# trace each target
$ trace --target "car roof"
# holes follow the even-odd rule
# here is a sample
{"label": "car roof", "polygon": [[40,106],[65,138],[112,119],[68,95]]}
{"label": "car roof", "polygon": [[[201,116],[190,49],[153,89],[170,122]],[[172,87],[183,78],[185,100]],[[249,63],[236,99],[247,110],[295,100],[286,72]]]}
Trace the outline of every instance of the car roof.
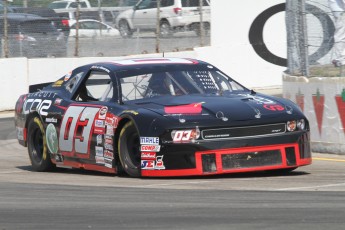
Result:
{"label": "car roof", "polygon": [[201,66],[209,68],[213,68],[218,69],[206,62],[194,59],[185,58],[163,57],[158,57],[156,58],[135,58],[118,60],[94,63],[82,66],[76,69],[82,69],[103,70],[111,72],[116,72],[120,76],[124,76],[130,73],[136,72],[137,73],[152,72],[171,71],[178,70],[181,68],[193,68],[196,66],[201,67]]}

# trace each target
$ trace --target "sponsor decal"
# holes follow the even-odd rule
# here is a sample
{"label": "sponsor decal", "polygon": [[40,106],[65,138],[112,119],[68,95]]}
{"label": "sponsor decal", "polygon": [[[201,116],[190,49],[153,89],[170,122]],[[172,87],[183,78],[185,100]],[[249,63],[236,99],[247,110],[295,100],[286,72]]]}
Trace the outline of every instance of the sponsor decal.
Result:
{"label": "sponsor decal", "polygon": [[105,125],[110,126],[114,126],[115,124],[115,119],[117,118],[106,117],[105,124]]}
{"label": "sponsor decal", "polygon": [[62,99],[60,98],[56,98],[54,102],[54,105],[60,105],[62,101]]}
{"label": "sponsor decal", "polygon": [[145,145],[145,144],[148,145],[159,145],[159,137],[140,137],[140,144]]}
{"label": "sponsor decal", "polygon": [[24,129],[20,127],[16,127],[17,139],[20,140],[24,140]]}
{"label": "sponsor decal", "polygon": [[281,111],[285,110],[283,106],[276,104],[273,105],[265,104],[264,103],[263,107],[268,110],[275,111]]}
{"label": "sponsor decal", "polygon": [[101,107],[99,111],[99,116],[98,117],[99,119],[103,119],[103,121],[106,117],[106,116],[108,109],[105,105],[104,107]]}
{"label": "sponsor decal", "polygon": [[114,159],[114,153],[112,151],[106,150],[104,152],[104,156],[105,158]]}
{"label": "sponsor decal", "polygon": [[113,139],[111,138],[105,138],[105,143],[111,145],[113,145]]}
{"label": "sponsor decal", "polygon": [[155,169],[165,169],[164,163],[163,160],[163,156],[157,156],[156,159]]}
{"label": "sponsor decal", "polygon": [[64,80],[59,80],[55,82],[54,82],[52,86],[53,87],[61,87],[64,82]]}
{"label": "sponsor decal", "polygon": [[113,145],[106,143],[104,145],[105,149],[113,151]]}
{"label": "sponsor decal", "polygon": [[100,156],[103,157],[103,147],[97,146],[95,146],[95,154],[96,156]]}
{"label": "sponsor decal", "polygon": [[101,127],[101,128],[105,127],[105,123],[104,120],[95,120],[95,127]]}
{"label": "sponsor decal", "polygon": [[101,128],[95,127],[94,129],[94,133],[97,134],[105,134],[105,128]]}
{"label": "sponsor decal", "polygon": [[64,77],[64,81],[68,81],[70,79],[72,72],[73,71],[68,72]]}
{"label": "sponsor decal", "polygon": [[106,134],[109,135],[113,136],[114,134],[114,127],[109,125],[106,127]]}
{"label": "sponsor decal", "polygon": [[47,118],[44,120],[48,123],[57,123],[57,119],[52,117],[53,118]]}
{"label": "sponsor decal", "polygon": [[47,125],[46,132],[46,138],[47,146],[50,152],[54,154],[56,154],[58,151],[58,139],[57,132],[55,126],[51,123]]}
{"label": "sponsor decal", "polygon": [[165,106],[164,109],[165,113],[168,114],[201,114],[202,112],[202,104],[205,102],[199,102],[201,103],[196,103],[184,105],[172,106]]}
{"label": "sponsor decal", "polygon": [[141,151],[144,152],[159,152],[160,150],[160,145],[141,145]]}
{"label": "sponsor decal", "polygon": [[324,110],[325,96],[321,94],[320,93],[320,92],[318,88],[316,94],[312,95],[313,102],[314,108],[315,113],[318,127],[319,132],[321,135],[322,130],[322,126]]}
{"label": "sponsor decal", "polygon": [[97,164],[103,164],[104,165],[105,164],[105,160],[104,157],[96,156],[95,159]]}
{"label": "sponsor decal", "polygon": [[141,159],[156,159],[156,153],[154,152],[142,152],[141,155]]}
{"label": "sponsor decal", "polygon": [[40,115],[45,116],[49,115],[48,114],[48,110],[50,107],[52,103],[52,101],[50,100],[43,100],[38,98],[36,99],[31,98],[26,100],[23,106],[24,110],[24,114],[28,114],[33,111],[38,111]]}
{"label": "sponsor decal", "polygon": [[189,141],[191,138],[192,130],[179,130],[181,131],[176,131],[174,136],[173,138],[173,142],[178,142]]}
{"label": "sponsor decal", "polygon": [[33,97],[38,98],[36,97],[45,98],[55,98],[57,94],[58,93],[46,92],[39,91],[37,92],[28,94],[28,97],[31,97],[29,98]]}
{"label": "sponsor decal", "polygon": [[141,160],[141,169],[146,169],[153,170],[155,167],[155,161],[153,160]]}
{"label": "sponsor decal", "polygon": [[112,159],[106,159],[105,157],[104,161],[105,163],[105,167],[112,168]]}
{"label": "sponsor decal", "polygon": [[110,73],[110,70],[102,66],[95,65],[91,67],[91,69],[102,70],[108,73]]}
{"label": "sponsor decal", "polygon": [[102,134],[98,134],[96,138],[96,143],[97,145],[101,145],[103,142],[103,135]]}
{"label": "sponsor decal", "polygon": [[137,111],[131,110],[124,110],[123,113],[129,113],[134,115],[138,115],[139,113]]}

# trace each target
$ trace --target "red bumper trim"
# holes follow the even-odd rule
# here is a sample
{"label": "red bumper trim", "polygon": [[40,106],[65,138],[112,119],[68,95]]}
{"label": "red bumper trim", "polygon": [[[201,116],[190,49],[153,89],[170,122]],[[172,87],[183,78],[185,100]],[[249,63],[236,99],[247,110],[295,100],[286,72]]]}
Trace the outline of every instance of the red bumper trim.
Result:
{"label": "red bumper trim", "polygon": [[[302,159],[300,158],[299,147],[297,143],[287,144],[266,146],[252,147],[239,148],[225,149],[205,151],[195,152],[196,167],[193,169],[171,170],[146,170],[142,169],[141,174],[145,177],[154,177],[177,176],[183,176],[210,175],[234,173],[247,172],[259,171],[279,169],[298,167],[306,165],[311,164],[312,160],[311,158]],[[222,169],[222,155],[227,154],[238,154],[250,152],[270,151],[271,150],[279,150],[281,153],[282,163],[278,165],[262,166],[244,168],[226,169]],[[202,166],[202,154],[215,154],[216,158],[216,170],[213,172],[204,172]],[[296,164],[291,166],[287,165],[286,148],[294,148],[296,160]]]}

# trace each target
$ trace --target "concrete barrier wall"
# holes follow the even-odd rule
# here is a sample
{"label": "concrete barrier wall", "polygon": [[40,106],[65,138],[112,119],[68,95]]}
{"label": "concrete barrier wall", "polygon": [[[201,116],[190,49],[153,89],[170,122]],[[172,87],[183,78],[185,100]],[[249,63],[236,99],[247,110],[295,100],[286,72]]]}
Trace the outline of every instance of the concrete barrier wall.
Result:
{"label": "concrete barrier wall", "polygon": [[309,120],[310,124],[311,132],[312,150],[315,152],[323,152],[339,154],[345,154],[345,78],[337,77],[321,77],[307,78],[299,76],[298,77],[285,75],[283,77],[283,97],[288,98],[298,104]]}

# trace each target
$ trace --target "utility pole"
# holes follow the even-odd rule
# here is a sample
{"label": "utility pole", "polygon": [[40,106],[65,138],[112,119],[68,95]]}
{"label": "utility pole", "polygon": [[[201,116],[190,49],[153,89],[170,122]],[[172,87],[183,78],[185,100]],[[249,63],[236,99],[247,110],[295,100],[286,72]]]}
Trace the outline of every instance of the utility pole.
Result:
{"label": "utility pole", "polygon": [[7,11],[8,5],[8,0],[4,0],[4,37],[3,42],[4,42],[3,46],[4,52],[4,57],[7,58],[9,57],[8,40],[8,20],[7,16],[8,10]]}
{"label": "utility pole", "polygon": [[157,15],[156,26],[157,24],[156,29],[156,53],[160,53],[160,32],[161,34],[160,27],[160,0],[157,0],[157,13],[156,17]]}
{"label": "utility pole", "polygon": [[77,2],[76,15],[75,14],[76,23],[76,27],[75,31],[76,29],[75,40],[75,47],[74,56],[77,57],[79,56],[79,25],[80,9],[80,0],[75,1]]}
{"label": "utility pole", "polygon": [[204,45],[204,36],[205,32],[204,30],[203,15],[203,0],[199,0],[199,4],[200,20],[200,29],[199,27],[200,33],[200,46],[203,47]]}

